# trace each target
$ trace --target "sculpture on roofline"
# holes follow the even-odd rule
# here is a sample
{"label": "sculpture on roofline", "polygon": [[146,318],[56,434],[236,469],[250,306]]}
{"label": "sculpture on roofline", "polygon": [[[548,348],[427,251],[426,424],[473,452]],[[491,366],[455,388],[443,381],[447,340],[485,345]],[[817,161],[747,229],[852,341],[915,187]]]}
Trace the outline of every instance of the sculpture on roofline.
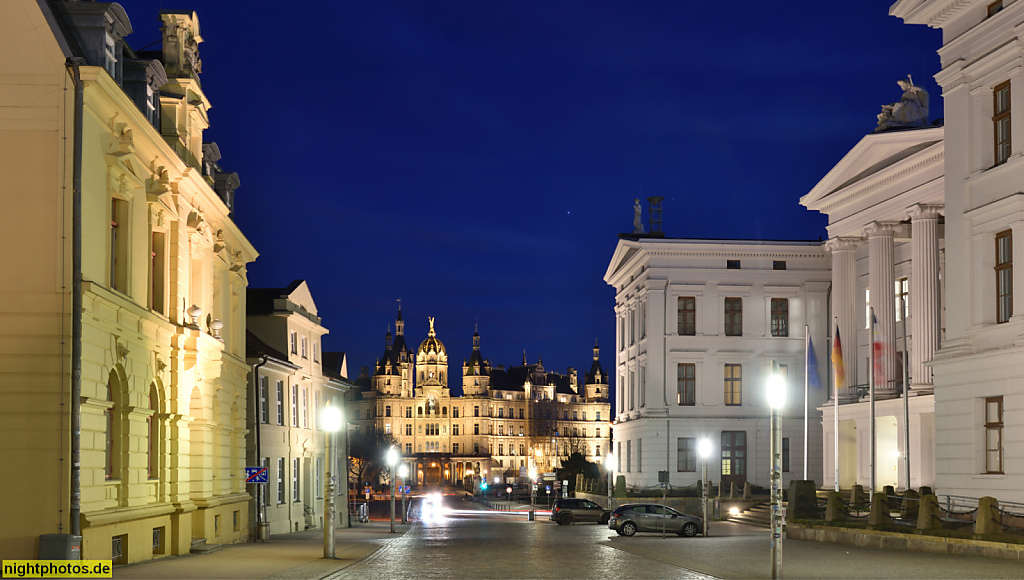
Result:
{"label": "sculpture on roofline", "polygon": [[643,234],[645,233],[642,222],[641,215],[642,211],[640,201],[639,199],[635,199],[634,206],[634,234]]}
{"label": "sculpture on roofline", "polygon": [[878,123],[875,132],[883,131],[891,128],[924,126],[928,126],[929,108],[929,97],[927,91],[921,87],[914,84],[911,75],[896,82],[904,92],[899,102],[882,106],[882,111],[877,115]]}

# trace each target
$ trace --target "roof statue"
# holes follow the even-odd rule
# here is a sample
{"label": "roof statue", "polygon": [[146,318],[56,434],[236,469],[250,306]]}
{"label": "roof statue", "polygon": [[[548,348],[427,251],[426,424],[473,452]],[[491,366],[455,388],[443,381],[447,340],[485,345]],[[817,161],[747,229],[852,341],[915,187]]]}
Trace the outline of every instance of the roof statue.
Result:
{"label": "roof statue", "polygon": [[882,106],[882,111],[877,115],[878,125],[874,132],[880,132],[891,128],[927,126],[929,121],[929,97],[927,91],[921,87],[914,84],[911,75],[896,82],[904,90],[900,101],[892,104]]}
{"label": "roof statue", "polygon": [[634,222],[633,220],[634,228],[634,234],[641,234],[645,233],[642,222],[641,215],[641,205],[639,199],[635,199],[634,206]]}

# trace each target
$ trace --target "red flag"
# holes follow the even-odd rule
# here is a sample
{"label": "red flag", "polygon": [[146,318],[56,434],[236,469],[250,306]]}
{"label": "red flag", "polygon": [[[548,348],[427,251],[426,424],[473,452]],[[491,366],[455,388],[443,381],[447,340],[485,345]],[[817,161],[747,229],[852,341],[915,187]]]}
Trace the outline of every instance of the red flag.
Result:
{"label": "red flag", "polygon": [[873,334],[872,347],[872,357],[874,368],[874,385],[880,388],[887,388],[889,377],[883,361],[883,356],[885,349],[885,344],[878,326],[877,318],[872,310],[872,330]]}

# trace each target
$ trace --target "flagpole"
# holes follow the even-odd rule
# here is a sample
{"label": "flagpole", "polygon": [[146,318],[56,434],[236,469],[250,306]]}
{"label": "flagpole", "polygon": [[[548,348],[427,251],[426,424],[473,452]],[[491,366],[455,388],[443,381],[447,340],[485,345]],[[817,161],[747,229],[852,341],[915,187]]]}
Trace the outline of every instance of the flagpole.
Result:
{"label": "flagpole", "polygon": [[[835,376],[835,364],[833,361],[833,380],[834,386],[833,390],[834,402],[834,485],[836,493],[840,491],[840,485],[839,476],[840,472],[839,465],[839,403],[838,390],[840,386]],[[837,317],[834,320],[835,324],[834,327],[836,331],[833,341],[833,350],[834,344],[838,337],[838,322]]]}
{"label": "flagpole", "polygon": [[805,324],[805,353],[804,360],[805,364],[804,381],[804,444],[803,479],[808,480],[808,401],[809,371],[809,326]]}
{"label": "flagpole", "polygon": [[870,325],[871,363],[871,379],[869,383],[869,415],[870,445],[869,464],[870,478],[869,501],[872,500],[876,485],[876,474],[875,470],[876,458],[876,441],[875,390],[877,378],[876,373],[876,368],[877,364],[875,359],[878,355],[875,343],[876,320],[873,306],[870,309]]}
{"label": "flagpole", "polygon": [[903,368],[903,404],[904,426],[904,453],[905,475],[905,491],[911,489],[910,468],[910,459],[909,455],[910,445],[909,420],[909,378],[908,359],[909,347],[907,339],[907,319],[906,298],[901,293],[901,315],[903,319],[903,331],[904,353],[902,364]]}

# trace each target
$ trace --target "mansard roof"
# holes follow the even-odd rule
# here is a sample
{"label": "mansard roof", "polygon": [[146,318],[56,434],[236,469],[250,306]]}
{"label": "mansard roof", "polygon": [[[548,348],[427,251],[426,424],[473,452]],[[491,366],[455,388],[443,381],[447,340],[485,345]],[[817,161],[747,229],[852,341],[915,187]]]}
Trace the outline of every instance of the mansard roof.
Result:
{"label": "mansard roof", "polygon": [[246,358],[252,359],[266,356],[274,359],[281,364],[297,369],[300,368],[290,362],[288,355],[267,344],[249,330],[246,330]]}

